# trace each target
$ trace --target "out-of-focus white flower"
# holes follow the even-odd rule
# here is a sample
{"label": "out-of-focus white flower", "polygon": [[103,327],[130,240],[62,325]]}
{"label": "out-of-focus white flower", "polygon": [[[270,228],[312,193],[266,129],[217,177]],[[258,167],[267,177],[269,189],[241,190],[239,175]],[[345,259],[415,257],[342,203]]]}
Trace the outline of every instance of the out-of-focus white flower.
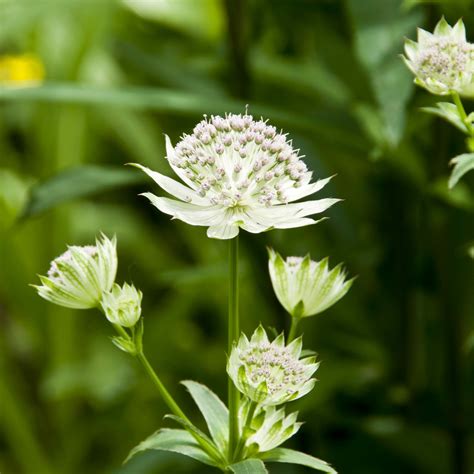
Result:
{"label": "out-of-focus white flower", "polygon": [[298,318],[311,316],[322,312],[334,304],[346,294],[353,283],[353,279],[346,281],[346,274],[341,264],[330,270],[328,264],[328,257],[320,261],[311,261],[309,254],[305,257],[289,257],[285,260],[275,250],[269,249],[269,270],[275,294],[282,305],[291,315]]}
{"label": "out-of-focus white flower", "polygon": [[[279,446],[299,431],[302,423],[297,421],[297,411],[286,416],[284,407],[278,409],[274,406],[268,406],[261,409],[252,420],[249,428],[253,433],[246,439],[246,448],[250,454],[254,451],[259,453],[271,450]],[[242,404],[240,419],[245,419],[245,410],[248,409],[248,404]]]}
{"label": "out-of-focus white flower", "polygon": [[279,335],[271,344],[264,329],[260,326],[254,333],[250,341],[243,333],[237,344],[233,347],[228,362],[227,371],[237,388],[252,401],[265,406],[277,405],[300,398],[309,392],[314,386],[315,380],[312,376],[319,366],[315,357],[310,357],[300,360],[303,339],[299,337],[286,346],[283,334]]}
{"label": "out-of-focus white flower", "polygon": [[109,240],[103,233],[100,239],[96,239],[96,246],[69,246],[67,251],[53,261],[48,272],[48,276],[39,276],[42,286],[33,285],[37,290],[39,295],[50,302],[67,307],[81,309],[99,307],[102,295],[111,289],[115,279],[118,265],[116,249],[116,238]]}
{"label": "out-of-focus white flower", "polygon": [[466,41],[466,31],[461,19],[452,28],[443,17],[437,24],[433,33],[428,32],[422,29],[418,29],[418,42],[406,39],[404,61],[416,77],[415,82],[433,94],[442,95],[447,95],[455,92],[460,93],[473,81],[474,67],[474,45]]}
{"label": "out-of-focus white flower", "polygon": [[135,325],[139,319],[141,314],[141,308],[142,292],[126,282],[121,288],[118,284],[114,283],[111,291],[102,295],[101,305],[104,313],[109,321],[114,324],[117,324],[123,327],[131,327]]}
{"label": "out-of-focus white flower", "polygon": [[261,120],[255,121],[252,116],[230,114],[225,117],[213,116],[200,122],[195,128],[192,135],[185,135],[174,149],[168,137],[166,137],[167,158],[174,171],[185,185],[140,165],[134,165],[144,170],[162,189],[179,200],[156,196],[151,193],[143,193],[159,210],[192,225],[208,227],[207,235],[212,238],[227,239],[235,237],[241,228],[252,233],[259,233],[274,228],[291,228],[303,226],[319,222],[307,217],[325,211],[339,199],[325,199],[295,202],[323,188],[331,178],[311,182],[312,174],[285,135],[277,132],[276,128]]}

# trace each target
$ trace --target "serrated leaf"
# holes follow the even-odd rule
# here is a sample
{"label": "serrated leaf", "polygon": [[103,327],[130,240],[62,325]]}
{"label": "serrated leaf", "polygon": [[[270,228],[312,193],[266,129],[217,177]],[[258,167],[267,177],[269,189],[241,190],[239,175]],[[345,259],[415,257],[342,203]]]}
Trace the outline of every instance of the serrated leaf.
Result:
{"label": "serrated leaf", "polygon": [[75,199],[90,197],[99,193],[124,186],[128,186],[143,182],[144,179],[141,174],[133,170],[120,167],[98,166],[94,165],[85,165],[65,170],[50,178],[40,182],[33,187],[26,205],[21,214],[22,219],[37,215],[65,202]]}
{"label": "serrated leaf", "polygon": [[277,448],[261,455],[263,461],[296,464],[308,467],[317,470],[333,474],[338,474],[329,464],[322,460],[301,452],[284,448]]}
{"label": "serrated leaf", "polygon": [[183,381],[182,384],[187,388],[202,414],[206,422],[212,438],[221,452],[226,452],[228,435],[229,430],[228,425],[228,420],[229,416],[227,408],[217,395],[204,385],[193,381]]}
{"label": "serrated leaf", "polygon": [[469,171],[474,169],[474,153],[470,153],[468,154],[463,154],[456,157],[451,160],[451,164],[455,164],[453,170],[449,179],[448,185],[451,190],[465,174]]}
{"label": "serrated leaf", "polygon": [[420,109],[423,111],[438,116],[446,120],[455,126],[464,133],[468,133],[466,126],[463,122],[458,113],[457,108],[454,104],[446,102],[438,102],[436,107],[424,107]]}
{"label": "serrated leaf", "polygon": [[248,459],[232,465],[231,464],[230,469],[236,474],[267,474],[268,472],[266,468],[264,463],[259,459]]}
{"label": "serrated leaf", "polygon": [[190,433],[184,430],[178,429],[160,429],[131,450],[124,463],[129,461],[133,456],[142,451],[149,450],[160,450],[178,453],[192,458],[207,465],[218,466],[201,448]]}

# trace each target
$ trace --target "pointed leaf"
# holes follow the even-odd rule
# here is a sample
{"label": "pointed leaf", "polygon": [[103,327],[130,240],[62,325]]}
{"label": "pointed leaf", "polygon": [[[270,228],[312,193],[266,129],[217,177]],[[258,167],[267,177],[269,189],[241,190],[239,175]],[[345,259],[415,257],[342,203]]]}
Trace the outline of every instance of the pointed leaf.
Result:
{"label": "pointed leaf", "polygon": [[261,460],[257,459],[247,459],[247,460],[231,465],[230,468],[235,474],[269,474],[264,464]]}
{"label": "pointed leaf", "polygon": [[135,185],[144,181],[143,177],[135,170],[125,169],[121,167],[92,165],[82,165],[62,171],[48,179],[41,181],[32,188],[28,201],[22,212],[21,218],[25,219],[42,213],[60,204],[76,199],[83,199],[117,188]]}
{"label": "pointed leaf", "polygon": [[454,164],[454,167],[448,183],[450,189],[452,189],[458,182],[461,177],[469,171],[474,169],[474,153],[470,153],[468,154],[463,154],[456,157],[451,160],[451,163]]}
{"label": "pointed leaf", "polygon": [[125,462],[128,462],[133,456],[142,451],[149,450],[159,450],[173,452],[185,455],[208,465],[218,466],[200,447],[191,434],[184,430],[178,429],[160,429],[131,450]]}
{"label": "pointed leaf", "polygon": [[308,467],[328,473],[334,474],[338,474],[329,464],[322,460],[301,452],[284,448],[278,448],[262,454],[262,459],[269,462],[274,462],[296,464]]}
{"label": "pointed leaf", "polygon": [[210,433],[214,441],[220,450],[224,452],[227,446],[228,428],[228,410],[221,400],[212,391],[202,384],[192,381],[183,381],[182,384],[187,388],[201,412],[206,421]]}

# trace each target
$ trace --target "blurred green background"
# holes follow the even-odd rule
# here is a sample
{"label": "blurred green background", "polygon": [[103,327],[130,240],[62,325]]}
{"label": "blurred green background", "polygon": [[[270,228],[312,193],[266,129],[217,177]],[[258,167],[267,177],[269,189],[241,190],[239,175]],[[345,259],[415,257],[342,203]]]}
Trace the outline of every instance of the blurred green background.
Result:
{"label": "blurred green background", "polygon": [[[305,345],[321,354],[320,383],[311,395],[291,405],[307,423],[288,445],[329,461],[341,474],[466,474],[474,471],[474,261],[467,255],[474,238],[474,175],[469,175],[448,194],[449,159],[464,151],[463,136],[448,124],[419,110],[437,99],[415,86],[400,58],[404,37],[414,38],[417,25],[431,30],[443,13],[451,23],[463,15],[470,40],[474,40],[473,1],[427,2],[388,0],[123,0],[0,0],[0,60],[24,54],[34,55],[44,68],[44,84],[35,88],[13,82],[0,84],[0,471],[4,474],[103,474],[202,473],[210,471],[187,458],[154,452],[141,455],[125,466],[120,466],[129,450],[159,427],[171,424],[161,419],[167,411],[140,367],[110,343],[111,329],[97,312],[65,310],[42,301],[29,285],[69,243],[89,244],[100,231],[117,235],[119,246],[119,281],[132,281],[144,291],[145,343],[151,361],[194,420],[201,420],[179,380],[197,379],[225,397],[226,281],[227,242],[206,239],[204,228],[194,228],[159,213],[137,193],[157,189],[149,179],[122,164],[135,161],[170,174],[164,155],[164,132],[175,141],[205,114],[250,111],[290,133],[317,178],[338,174],[322,195],[345,199],[326,213],[331,219],[314,227],[242,236],[241,309],[243,330],[250,333],[259,322],[282,329],[289,321],[273,294],[267,270],[267,244],[286,255],[330,256],[332,265],[344,261],[350,274],[359,277],[347,296],[322,316],[304,321]],[[286,465],[270,465],[271,473],[298,474],[308,470]]]}

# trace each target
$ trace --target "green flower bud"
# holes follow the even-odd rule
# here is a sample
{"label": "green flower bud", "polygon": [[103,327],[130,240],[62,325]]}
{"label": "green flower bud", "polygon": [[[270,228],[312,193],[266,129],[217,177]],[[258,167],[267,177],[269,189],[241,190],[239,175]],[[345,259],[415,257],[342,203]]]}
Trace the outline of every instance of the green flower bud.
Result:
{"label": "green flower bud", "polygon": [[142,292],[126,282],[122,287],[115,283],[111,291],[103,295],[101,303],[102,308],[107,318],[111,323],[119,325],[123,327],[131,327],[135,325],[139,319],[141,314],[141,308]]}
{"label": "green flower bud", "polygon": [[100,240],[96,239],[96,246],[69,246],[67,251],[53,261],[47,276],[39,276],[42,286],[33,285],[41,297],[53,303],[70,308],[83,309],[98,307],[103,294],[111,289],[115,279],[118,265],[116,249],[116,241],[115,237],[110,241],[103,233]]}
{"label": "green flower bud", "polygon": [[[277,409],[275,406],[262,407],[256,414],[250,426],[252,433],[246,440],[246,448],[250,456],[253,450],[259,453],[269,451],[279,446],[299,431],[302,423],[296,421],[298,413],[296,412],[286,416],[284,408]],[[241,413],[240,418],[245,419],[245,412],[248,408],[248,404],[243,404],[241,408]]]}
{"label": "green flower bud", "polygon": [[300,360],[302,345],[302,337],[295,339],[286,347],[283,334],[279,335],[271,344],[264,329],[260,326],[254,333],[250,341],[243,333],[237,344],[233,347],[228,362],[227,371],[237,388],[252,401],[265,406],[277,405],[300,398],[307,393],[314,387],[315,379],[311,377],[317,369],[320,364],[315,362],[315,356]]}
{"label": "green flower bud", "polygon": [[312,261],[308,254],[305,258],[297,257],[289,257],[285,260],[276,251],[269,249],[269,271],[274,290],[278,299],[285,309],[294,317],[298,318],[311,316],[322,312],[334,304],[346,294],[353,283],[353,279],[346,281],[346,275],[341,264],[330,270],[328,266],[328,259],[326,258],[318,262]]}
{"label": "green flower bud", "polygon": [[415,76],[415,83],[423,87],[433,94],[442,95],[448,95],[454,92],[462,93],[465,88],[471,84],[474,73],[474,45],[466,41],[466,31],[461,19],[452,28],[443,17],[437,24],[433,33],[428,32],[422,29],[418,29],[418,41],[406,40],[404,61]]}

